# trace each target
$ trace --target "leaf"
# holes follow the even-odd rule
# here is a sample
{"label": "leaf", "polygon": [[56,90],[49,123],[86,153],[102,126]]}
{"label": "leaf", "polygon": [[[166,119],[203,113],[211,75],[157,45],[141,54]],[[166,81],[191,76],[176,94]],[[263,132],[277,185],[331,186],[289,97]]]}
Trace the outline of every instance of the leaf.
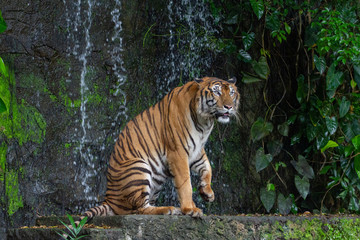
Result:
{"label": "leaf", "polygon": [[4,76],[6,78],[8,78],[8,72],[2,58],[0,56],[0,74]]}
{"label": "leaf", "polygon": [[249,63],[247,62],[251,62],[252,59],[250,54],[244,50],[242,49],[240,50],[239,51],[238,56],[237,56],[239,60]]}
{"label": "leaf", "polygon": [[283,143],[279,141],[273,140],[275,141],[271,141],[267,142],[266,146],[268,151],[273,157],[277,156],[280,152],[283,146]]}
{"label": "leaf", "polygon": [[284,26],[285,24],[285,30],[287,33],[288,34],[292,33],[291,32],[291,28],[285,21]]}
{"label": "leaf", "polygon": [[264,187],[260,189],[260,199],[264,206],[267,212],[271,212],[270,211],[275,203],[276,195],[275,191],[271,190],[269,191],[265,188]]}
{"label": "leaf", "polygon": [[303,199],[307,199],[306,198],[309,192],[310,186],[309,179],[306,177],[300,178],[297,174],[295,177],[295,185],[297,189],[301,195]]}
{"label": "leaf", "polygon": [[332,135],[336,132],[336,131],[338,127],[338,123],[335,117],[330,117],[326,116],[325,120],[327,128],[331,136]]}
{"label": "leaf", "polygon": [[284,124],[278,125],[278,129],[279,133],[283,136],[288,136],[289,128],[289,126],[287,122],[282,123]]}
{"label": "leaf", "polygon": [[293,160],[292,159],[291,163],[299,174],[303,176],[305,176],[309,179],[313,179],[315,175],[314,174],[313,168],[309,165],[306,159],[301,155],[298,156],[298,160],[297,162]]}
{"label": "leaf", "polygon": [[262,0],[250,0],[251,5],[254,12],[258,19],[260,19],[262,16],[264,12],[264,4]]}
{"label": "leaf", "polygon": [[288,125],[294,124],[297,118],[297,115],[292,115],[287,121]]}
{"label": "leaf", "polygon": [[263,138],[269,134],[273,130],[273,126],[272,123],[268,122],[265,122],[264,119],[260,118],[258,118],[256,122],[255,121],[251,128],[251,137],[253,141],[257,141]]}
{"label": "leaf", "polygon": [[243,73],[243,76],[242,81],[247,84],[249,83],[253,83],[262,81],[262,79],[252,76],[251,76],[247,74]]}
{"label": "leaf", "polygon": [[272,155],[270,154],[265,154],[263,148],[261,148],[257,150],[255,157],[255,161],[256,171],[259,172],[267,167],[269,164],[273,159]]}
{"label": "leaf", "polygon": [[7,25],[2,16],[1,9],[0,12],[0,33],[4,33],[2,32],[6,31],[7,27]]}
{"label": "leaf", "polygon": [[352,79],[350,82],[350,84],[353,90],[357,85],[357,83]]}
{"label": "leaf", "polygon": [[340,102],[339,114],[340,118],[344,117],[348,112],[350,108],[350,101],[347,100],[345,96],[342,99],[341,104]]}
{"label": "leaf", "polygon": [[[65,223],[59,219],[57,220],[64,225],[70,233],[71,235],[75,236],[75,232],[72,230],[74,229],[72,229],[68,226],[69,225]],[[64,234],[69,235],[67,233]]]}
{"label": "leaf", "polygon": [[286,215],[290,212],[292,205],[292,201],[291,197],[285,198],[284,195],[280,193],[278,196],[278,208],[280,213],[284,215]]}
{"label": "leaf", "polygon": [[238,21],[238,15],[237,14],[229,18],[225,21],[225,24],[230,24],[228,25],[236,24]]}
{"label": "leaf", "polygon": [[353,211],[357,211],[359,210],[359,206],[358,199],[356,197],[352,196],[350,198],[349,205],[348,209]]}
{"label": "leaf", "polygon": [[324,57],[319,57],[316,55],[314,55],[314,61],[316,69],[321,73],[319,74],[323,74],[325,72],[326,68],[326,62]]}
{"label": "leaf", "polygon": [[6,105],[5,104],[3,100],[2,99],[1,97],[0,99],[0,114],[7,111]]}
{"label": "leaf", "polygon": [[317,136],[317,132],[316,129],[317,131],[316,125],[315,127],[312,123],[308,123],[310,124],[307,124],[306,129],[306,135],[309,142],[310,142]]}
{"label": "leaf", "polygon": [[[267,29],[271,30],[272,34],[272,38],[273,37],[280,31],[281,23],[279,18],[279,14],[269,14],[271,15],[267,15],[265,19],[265,25]],[[277,10],[276,13],[278,13]]]}
{"label": "leaf", "polygon": [[268,183],[266,187],[267,191],[275,191],[275,185],[271,183]]}
{"label": "leaf", "polygon": [[326,77],[326,86],[327,94],[328,98],[333,98],[335,94],[336,90],[342,82],[343,80],[343,72],[337,72],[335,68],[336,67],[334,63],[329,67]]}
{"label": "leaf", "polygon": [[351,139],[355,137],[355,136],[360,134],[360,124],[358,120],[359,119],[354,119],[353,122],[350,122],[342,126],[342,130],[344,131],[347,141],[351,141]]}
{"label": "leaf", "polygon": [[353,138],[351,140],[356,150],[360,150],[360,135],[358,135]]}
{"label": "leaf", "polygon": [[321,134],[317,135],[316,140],[316,148],[319,150],[321,150],[321,148],[325,147],[327,143],[328,143],[330,139],[329,136],[324,136],[326,135],[319,133]]}
{"label": "leaf", "polygon": [[354,70],[354,79],[357,85],[360,86],[360,65],[355,65],[353,66]]}
{"label": "leaf", "polygon": [[321,149],[322,154],[324,151],[325,151],[330,148],[338,147],[339,145],[335,142],[331,140],[329,140],[327,144],[322,148]]}
{"label": "leaf", "polygon": [[357,155],[354,159],[354,165],[355,171],[359,179],[360,179],[360,155]]}
{"label": "leaf", "polygon": [[306,96],[304,82],[304,77],[303,75],[299,75],[299,77],[297,79],[298,87],[296,93],[296,97],[299,103],[303,103],[302,102],[305,98]]}
{"label": "leaf", "polygon": [[320,175],[326,174],[328,171],[328,170],[332,168],[332,166],[326,166],[322,168],[319,172]]}
{"label": "leaf", "polygon": [[267,63],[266,58],[263,56],[261,56],[258,62],[254,61],[252,62],[252,66],[254,70],[259,77],[263,79],[267,79],[270,72],[270,70]]}
{"label": "leaf", "polygon": [[344,148],[344,153],[345,157],[349,157],[352,153],[354,151],[354,147],[351,145],[349,145]]}
{"label": "leaf", "polygon": [[299,143],[301,139],[302,135],[302,134],[303,133],[299,132],[295,134],[291,137],[291,145],[293,145]]}
{"label": "leaf", "polygon": [[252,45],[255,38],[255,34],[254,32],[248,33],[243,32],[242,35],[243,42],[245,51],[249,50],[251,46]]}

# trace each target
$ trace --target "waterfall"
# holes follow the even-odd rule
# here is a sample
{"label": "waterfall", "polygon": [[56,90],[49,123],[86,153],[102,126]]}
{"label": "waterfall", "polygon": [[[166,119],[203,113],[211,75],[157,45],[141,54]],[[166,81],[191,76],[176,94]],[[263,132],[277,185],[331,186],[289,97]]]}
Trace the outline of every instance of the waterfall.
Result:
{"label": "waterfall", "polygon": [[124,101],[121,109],[119,109],[114,121],[113,122],[113,127],[117,123],[120,116],[127,118],[126,111],[126,99],[125,92],[121,88],[126,80],[126,70],[124,66],[124,62],[122,57],[123,51],[123,40],[121,36],[122,31],[122,22],[120,18],[121,16],[121,0],[115,0],[115,7],[111,12],[112,20],[114,23],[114,33],[111,39],[115,46],[112,49],[110,53],[113,63],[112,69],[117,80],[117,85],[112,87],[117,90],[113,93],[116,97],[120,96]]}
{"label": "waterfall", "polygon": [[[92,49],[90,30],[92,26],[92,12],[94,3],[93,0],[88,0],[84,2],[80,0],[74,1],[69,1],[63,0],[66,11],[65,15],[66,17],[67,28],[73,30],[68,33],[67,39],[68,41],[67,58],[74,57],[76,60],[80,68],[74,68],[70,65],[66,81],[68,83],[75,82],[77,76],[80,75],[80,98],[81,102],[79,112],[80,110],[80,119],[76,120],[75,123],[79,124],[80,128],[75,128],[76,136],[73,140],[73,142],[78,141],[78,147],[76,150],[80,155],[80,161],[74,161],[73,165],[81,165],[78,175],[75,176],[75,181],[80,182],[84,189],[84,198],[89,202],[96,200],[95,195],[91,193],[92,189],[88,182],[92,177],[96,176],[97,172],[94,162],[96,161],[96,157],[91,153],[86,144],[92,141],[89,137],[89,132],[91,129],[91,125],[88,119],[87,104],[89,91],[88,84],[86,80],[89,66],[88,62]],[[72,96],[73,92],[68,95]]]}
{"label": "waterfall", "polygon": [[213,51],[210,51],[209,36],[213,36],[218,32],[214,24],[214,20],[206,3],[201,0],[188,0],[176,1],[170,0],[167,7],[169,22],[168,20],[167,27],[169,36],[168,41],[168,52],[164,59],[161,71],[161,76],[157,77],[158,88],[166,93],[180,82],[184,83],[196,77],[200,77],[208,73],[213,59]]}
{"label": "waterfall", "polygon": [[[73,86],[76,85],[73,89],[69,89],[69,96],[80,98],[80,106],[71,105],[76,109],[79,118],[75,120],[74,135],[71,141],[76,145],[75,152],[79,157],[73,161],[73,165],[76,166],[77,172],[74,180],[82,185],[83,191],[75,194],[74,199],[84,199],[85,203],[89,207],[93,206],[95,202],[99,201],[98,197],[97,187],[100,170],[99,162],[104,159],[99,159],[99,154],[93,153],[105,151],[105,141],[107,134],[106,130],[99,131],[98,124],[90,117],[93,113],[102,114],[102,109],[95,109],[89,105],[89,96],[92,94],[89,89],[95,81],[91,75],[92,71],[98,66],[93,66],[90,60],[92,56],[92,51],[97,47],[93,45],[92,40],[93,15],[97,4],[96,0],[79,0],[75,1],[67,0],[62,0],[65,7],[66,28],[69,30],[67,34],[67,58],[72,59],[68,71],[66,78],[66,83]],[[122,57],[123,49],[123,41],[121,35],[122,31],[121,12],[121,0],[115,0],[115,4],[110,13],[114,24],[113,32],[107,42],[108,55],[111,59],[112,73],[116,80],[112,87],[115,101],[121,99],[121,103],[116,103],[117,111],[114,116],[108,116],[108,122],[111,126],[115,126],[120,117],[127,118],[126,113],[126,97],[122,87],[126,80],[126,71]],[[74,89],[80,89],[79,93],[73,93]],[[98,127],[91,127],[96,124]],[[81,211],[85,209],[77,209]]]}
{"label": "waterfall", "polygon": [[[196,77],[201,77],[205,75],[210,74],[209,70],[214,59],[214,53],[209,43],[209,37],[215,35],[218,31],[215,27],[213,16],[212,16],[207,4],[200,0],[184,0],[178,1],[170,0],[167,6],[168,16],[168,22],[166,26],[168,30],[168,51],[161,65],[160,74],[157,78],[157,84],[160,91],[160,98],[180,83],[184,83]],[[158,202],[164,205],[176,205],[177,199],[177,194],[172,182],[168,181],[164,187],[164,192],[161,193]],[[194,177],[193,181],[195,187],[198,179]],[[202,206],[201,205],[195,200],[198,206]]]}

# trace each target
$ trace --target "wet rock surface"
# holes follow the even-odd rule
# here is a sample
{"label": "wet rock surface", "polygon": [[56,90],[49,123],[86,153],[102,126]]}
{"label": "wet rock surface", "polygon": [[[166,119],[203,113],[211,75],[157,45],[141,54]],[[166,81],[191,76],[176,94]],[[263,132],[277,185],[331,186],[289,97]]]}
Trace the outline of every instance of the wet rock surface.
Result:
{"label": "wet rock surface", "polygon": [[[125,123],[164,96],[170,89],[188,81],[194,77],[213,76],[224,78],[235,76],[240,79],[241,68],[222,55],[217,56],[205,43],[206,39],[194,35],[198,30],[211,34],[218,31],[206,6],[202,1],[182,1],[178,2],[152,1],[84,0],[80,1],[64,0],[44,1],[4,0],[0,10],[9,28],[0,36],[0,55],[8,66],[14,69],[15,83],[12,93],[19,107],[19,114],[23,117],[20,128],[42,136],[37,139],[31,135],[25,141],[0,135],[0,142],[7,142],[6,156],[8,176],[13,177],[16,187],[14,196],[6,195],[5,183],[0,181],[0,195],[5,202],[0,202],[5,206],[0,213],[0,226],[15,227],[34,224],[37,214],[50,215],[79,214],[90,207],[102,202],[106,187],[105,169],[116,139]],[[217,126],[206,148],[213,167],[213,188],[216,196],[214,204],[208,205],[200,199],[194,182],[194,201],[205,213],[218,214],[233,214],[256,211],[261,204],[258,195],[258,187],[261,183],[260,175],[255,171],[253,160],[256,148],[249,140],[250,126],[264,107],[257,101],[262,98],[262,84],[251,86],[241,86],[241,125]],[[159,199],[158,205],[178,205],[176,193],[170,180]],[[181,30],[184,35],[170,35]],[[236,135],[227,142],[225,136]],[[45,124],[39,128],[39,119]],[[36,114],[37,118],[30,118]]]}
{"label": "wet rock surface", "polygon": [[[84,228],[80,235],[88,235],[85,239],[281,239],[286,235],[293,234],[295,237],[296,231],[309,232],[316,240],[316,236],[322,236],[318,231],[327,231],[327,224],[337,225],[340,219],[354,221],[357,217],[347,216],[332,216],[328,217],[324,216],[207,216],[197,219],[192,218],[188,216],[165,216],[143,215],[130,215],[126,216],[96,217],[91,221],[90,228]],[[60,228],[54,227],[59,225],[59,219],[68,223],[67,218],[47,217],[37,218],[36,224],[40,228],[32,228],[10,229],[8,232],[8,239],[55,239],[59,237],[56,233]]]}

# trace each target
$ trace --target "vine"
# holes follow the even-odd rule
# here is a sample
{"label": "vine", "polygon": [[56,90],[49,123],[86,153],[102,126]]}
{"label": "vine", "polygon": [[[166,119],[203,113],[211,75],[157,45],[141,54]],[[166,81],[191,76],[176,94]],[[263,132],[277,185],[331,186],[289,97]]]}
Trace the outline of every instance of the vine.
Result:
{"label": "vine", "polygon": [[[283,214],[307,210],[325,212],[333,211],[360,212],[359,200],[360,194],[360,97],[359,89],[360,79],[360,47],[359,6],[354,0],[340,3],[303,1],[298,3],[286,0],[269,1],[253,0],[244,3],[232,2],[225,3],[217,1],[209,0],[214,17],[228,27],[231,37],[217,40],[219,50],[232,56],[236,55],[238,60],[246,64],[242,80],[244,84],[264,83],[264,102],[268,109],[252,125],[250,133],[253,144],[261,146],[256,152],[254,162],[257,173],[265,171],[274,173],[260,189],[260,199],[267,212],[274,211]],[[248,14],[253,14],[250,30],[239,33],[238,25],[244,25],[245,20],[235,14],[233,10],[240,9]],[[290,48],[294,61],[289,62],[283,58],[286,47]],[[277,99],[269,97],[276,84],[282,87],[282,94],[276,87]],[[287,171],[293,178],[293,182],[287,182],[288,176]],[[251,25],[255,22],[260,24],[257,30]],[[255,53],[260,52],[260,57],[254,58]],[[295,91],[288,87],[296,85]],[[325,203],[327,199],[336,203]],[[294,97],[288,95],[294,91]],[[274,83],[275,78],[279,83]]]}

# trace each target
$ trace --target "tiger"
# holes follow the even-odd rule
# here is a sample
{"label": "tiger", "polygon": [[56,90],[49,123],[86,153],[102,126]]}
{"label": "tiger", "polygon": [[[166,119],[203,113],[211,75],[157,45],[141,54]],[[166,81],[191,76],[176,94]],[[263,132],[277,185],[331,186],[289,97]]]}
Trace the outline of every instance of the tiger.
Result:
{"label": "tiger", "polygon": [[[125,125],[116,142],[108,164],[107,173],[107,188],[104,202],[100,205],[87,210],[82,216],[90,219],[96,216],[105,216],[135,214],[170,215],[188,215],[194,217],[203,217],[203,211],[196,206],[192,198],[193,189],[191,183],[190,170],[200,176],[199,192],[204,201],[214,202],[215,196],[211,186],[212,171],[210,163],[204,149],[205,144],[214,126],[214,122],[226,123],[230,122],[230,117],[237,116],[240,96],[236,86],[236,77],[225,80],[214,77],[198,78],[172,90],[160,101],[132,119]],[[155,206],[155,202],[161,190],[162,185],[168,178],[172,178],[181,207],[167,206]]]}

